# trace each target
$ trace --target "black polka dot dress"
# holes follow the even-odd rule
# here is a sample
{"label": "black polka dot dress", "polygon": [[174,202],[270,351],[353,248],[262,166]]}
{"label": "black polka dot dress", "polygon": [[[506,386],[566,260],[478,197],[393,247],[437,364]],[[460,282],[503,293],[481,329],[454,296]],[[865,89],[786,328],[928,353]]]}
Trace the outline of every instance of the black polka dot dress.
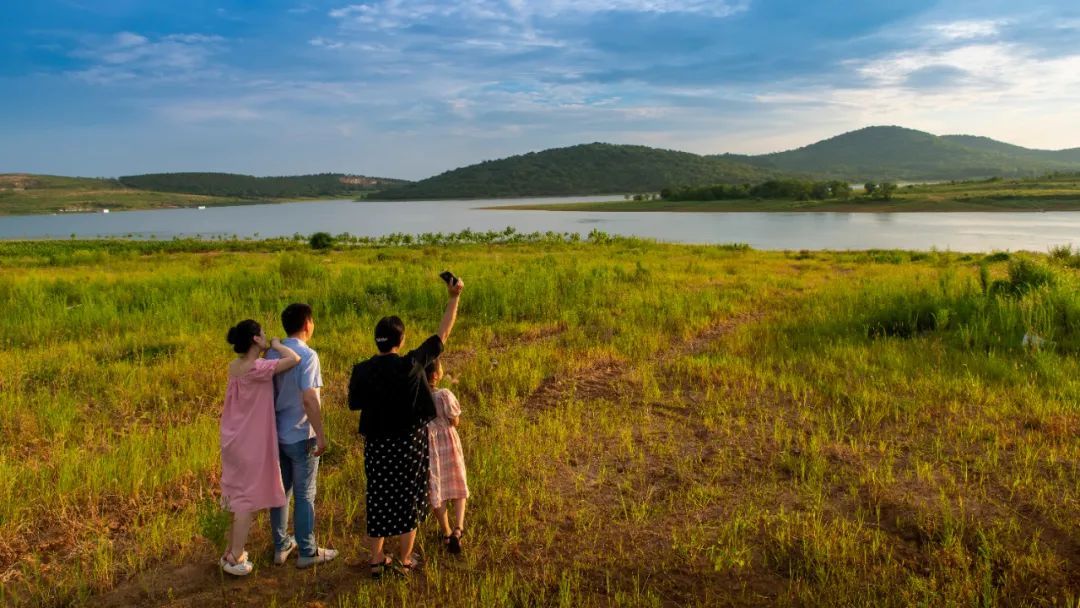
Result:
{"label": "black polka dot dress", "polygon": [[400,535],[414,530],[426,515],[428,510],[429,448],[428,434],[425,427],[421,426],[404,435],[374,436],[365,438],[364,465],[366,480],[366,500],[367,532],[369,537],[382,538]]}

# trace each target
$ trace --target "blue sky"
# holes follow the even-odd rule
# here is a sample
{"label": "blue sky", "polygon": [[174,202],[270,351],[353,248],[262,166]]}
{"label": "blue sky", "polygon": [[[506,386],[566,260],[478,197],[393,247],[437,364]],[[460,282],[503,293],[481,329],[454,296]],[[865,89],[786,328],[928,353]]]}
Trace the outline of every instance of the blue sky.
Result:
{"label": "blue sky", "polygon": [[869,125],[894,124],[935,132],[984,135],[1034,148],[1080,147],[1080,6],[1073,2],[926,1],[598,0],[415,0],[147,1],[36,0],[8,5],[0,25],[0,171],[112,176],[153,171],[218,170],[264,175],[335,171],[417,179],[483,160],[552,147],[595,141],[641,144],[702,153],[777,151]]}

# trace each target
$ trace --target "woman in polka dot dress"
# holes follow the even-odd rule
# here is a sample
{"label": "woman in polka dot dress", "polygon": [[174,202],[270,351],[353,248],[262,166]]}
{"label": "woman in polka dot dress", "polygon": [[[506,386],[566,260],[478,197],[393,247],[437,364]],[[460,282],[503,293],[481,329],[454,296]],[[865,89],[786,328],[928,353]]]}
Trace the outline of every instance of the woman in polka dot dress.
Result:
{"label": "woman in polka dot dress", "polygon": [[416,529],[429,509],[429,442],[426,424],[436,416],[435,405],[424,369],[440,355],[456,319],[458,300],[464,284],[459,280],[448,285],[449,299],[438,333],[425,340],[418,348],[401,355],[406,337],[404,323],[396,316],[382,318],[375,327],[375,339],[379,354],[354,366],[350,380],[348,400],[350,409],[360,411],[359,432],[364,438],[364,469],[366,480],[366,515],[371,557],[370,565],[373,579],[379,577],[395,562],[383,552],[385,538],[398,536],[400,545],[399,572],[406,574],[418,566],[418,556],[412,554]]}

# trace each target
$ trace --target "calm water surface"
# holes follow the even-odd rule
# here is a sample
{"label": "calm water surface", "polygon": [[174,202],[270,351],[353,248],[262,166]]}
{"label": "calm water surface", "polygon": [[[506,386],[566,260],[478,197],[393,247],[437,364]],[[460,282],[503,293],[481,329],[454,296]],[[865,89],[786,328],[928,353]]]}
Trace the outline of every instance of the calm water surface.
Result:
{"label": "calm water surface", "polygon": [[285,236],[325,231],[335,234],[346,232],[362,236],[377,236],[397,232],[408,233],[501,230],[511,225],[520,231],[588,232],[595,229],[614,234],[639,236],[674,242],[699,243],[747,243],[759,249],[858,249],[881,248],[927,249],[933,247],[955,251],[1024,250],[1044,251],[1056,245],[1080,246],[1080,212],[1024,213],[664,213],[521,211],[481,208],[531,203],[621,200],[613,197],[574,197],[495,200],[401,202],[356,202],[348,200],[208,208],[39,216],[0,217],[0,239],[25,238],[69,238],[72,233],[82,238],[132,235],[143,238],[170,238],[178,236]]}

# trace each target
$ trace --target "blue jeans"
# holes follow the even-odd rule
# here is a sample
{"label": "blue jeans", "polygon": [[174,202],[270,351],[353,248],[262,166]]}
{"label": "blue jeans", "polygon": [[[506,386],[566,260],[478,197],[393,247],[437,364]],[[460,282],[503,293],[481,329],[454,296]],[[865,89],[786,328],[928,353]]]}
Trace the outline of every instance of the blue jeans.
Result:
{"label": "blue jeans", "polygon": [[[287,498],[291,496],[293,500],[295,538],[298,544],[301,556],[312,556],[316,554],[317,548],[314,531],[315,519],[314,501],[316,493],[316,480],[320,458],[310,454],[316,445],[314,438],[291,444],[279,444],[279,454],[282,479]],[[270,509],[270,520],[275,550],[282,550],[289,546],[292,539],[288,534],[288,501],[285,506]]]}

